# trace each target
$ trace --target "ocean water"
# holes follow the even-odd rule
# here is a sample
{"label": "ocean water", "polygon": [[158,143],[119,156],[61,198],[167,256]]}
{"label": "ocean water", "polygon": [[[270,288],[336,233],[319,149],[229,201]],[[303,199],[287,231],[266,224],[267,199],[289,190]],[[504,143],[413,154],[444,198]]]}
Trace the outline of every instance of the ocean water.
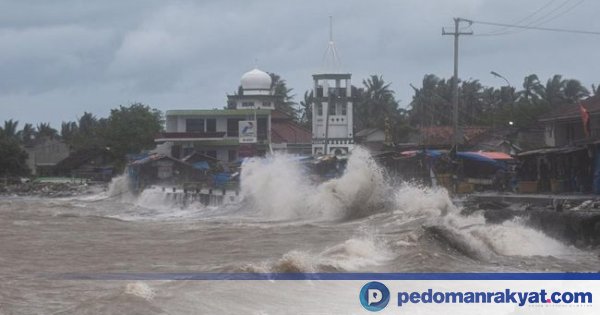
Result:
{"label": "ocean water", "polygon": [[[111,273],[338,272],[533,272],[598,271],[598,251],[575,248],[530,227],[516,219],[499,224],[487,224],[481,212],[464,216],[445,190],[421,187],[407,183],[390,184],[385,174],[364,150],[357,149],[350,158],[346,172],[339,178],[318,184],[312,183],[301,167],[283,155],[249,162],[243,168],[242,201],[233,205],[214,207],[183,203],[165,197],[161,189],[148,189],[137,197],[127,192],[126,177],[115,178],[107,191],[92,195],[55,199],[32,197],[0,197],[0,303],[0,314],[240,314],[292,314],[307,310],[294,309],[295,301],[310,291],[310,283],[293,283],[289,300],[261,310],[247,308],[255,301],[267,301],[279,291],[278,284],[243,282],[233,288],[222,282],[61,280],[55,276],[68,273],[90,274]],[[261,286],[260,293],[246,294]]]}

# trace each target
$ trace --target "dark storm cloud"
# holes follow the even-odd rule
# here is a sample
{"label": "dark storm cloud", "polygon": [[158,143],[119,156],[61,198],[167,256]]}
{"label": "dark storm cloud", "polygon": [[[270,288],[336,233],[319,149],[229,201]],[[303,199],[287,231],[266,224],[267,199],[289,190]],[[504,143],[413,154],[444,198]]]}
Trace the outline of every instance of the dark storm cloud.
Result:
{"label": "dark storm cloud", "polygon": [[[319,69],[328,39],[328,15],[334,15],[334,33],[343,68],[353,73],[354,85],[370,74],[380,74],[393,85],[404,107],[410,102],[411,92],[409,83],[419,85],[424,74],[432,73],[449,78],[452,70],[452,38],[441,35],[441,26],[451,26],[453,16],[492,21],[513,22],[530,14],[549,1],[485,1],[481,0],[433,1],[212,1],[3,1],[0,19],[0,120],[11,118],[30,122],[49,121],[56,126],[60,121],[74,119],[86,110],[101,116],[120,104],[140,101],[164,110],[172,108],[221,108],[225,103],[225,95],[237,89],[240,75],[257,64],[262,70],[279,73],[295,91],[298,100],[311,85],[311,74]],[[502,36],[472,36],[461,39],[461,77],[481,79],[484,84],[501,86],[503,82],[489,75],[490,70],[500,72],[517,86],[528,73],[538,73],[543,80],[554,73],[581,79],[587,86],[600,80],[598,65],[592,61],[598,49],[598,36],[589,36],[526,31]],[[600,24],[594,16],[600,5],[591,1],[585,1],[566,14],[558,17],[546,26],[600,30]],[[479,34],[499,29],[475,24],[470,28]],[[577,0],[570,0],[566,6],[577,4]]]}

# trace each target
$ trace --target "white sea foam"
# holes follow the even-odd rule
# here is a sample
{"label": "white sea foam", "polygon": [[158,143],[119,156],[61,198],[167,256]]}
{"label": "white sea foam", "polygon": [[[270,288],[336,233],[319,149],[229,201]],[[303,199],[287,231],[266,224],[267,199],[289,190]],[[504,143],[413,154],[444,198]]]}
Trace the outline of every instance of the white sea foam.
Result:
{"label": "white sea foam", "polygon": [[460,214],[460,209],[453,204],[447,192],[443,189],[426,188],[405,184],[398,189],[395,197],[396,213],[403,214],[402,220],[419,217],[425,218],[425,224],[437,226],[438,230],[443,228],[445,237],[453,238],[451,241],[459,244],[469,251],[475,251],[483,258],[490,258],[494,255],[515,256],[564,256],[574,253],[575,249],[560,242],[533,228],[527,226],[517,219],[506,221],[501,224],[488,224],[481,213],[477,213],[467,216]]}
{"label": "white sea foam", "polygon": [[346,169],[341,177],[327,181],[318,185],[311,184],[308,174],[302,170],[301,165],[292,161],[287,155],[276,155],[269,159],[253,159],[243,165],[242,172],[242,196],[251,202],[254,208],[262,213],[266,218],[274,220],[305,219],[325,220],[330,219],[340,219],[368,215],[374,204],[383,200],[385,185],[382,172],[365,149],[355,148],[348,161]]}

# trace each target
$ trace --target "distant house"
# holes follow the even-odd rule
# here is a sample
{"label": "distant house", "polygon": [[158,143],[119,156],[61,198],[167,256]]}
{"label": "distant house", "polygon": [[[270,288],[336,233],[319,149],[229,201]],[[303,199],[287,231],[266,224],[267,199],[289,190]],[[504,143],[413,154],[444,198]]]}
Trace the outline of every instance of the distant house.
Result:
{"label": "distant house", "polygon": [[140,191],[149,186],[156,184],[181,184],[187,181],[196,181],[208,178],[202,172],[200,168],[195,167],[191,164],[162,154],[153,154],[146,157],[133,161],[128,164],[128,173],[132,187],[136,191]]}
{"label": "distant house", "polygon": [[[453,143],[454,131],[452,126],[433,126],[429,127],[418,128],[416,131],[409,133],[409,142],[434,148],[450,148]],[[465,146],[471,146],[475,144],[476,139],[490,130],[490,127],[482,126],[467,126],[462,128],[462,136],[459,142],[460,143]]]}
{"label": "distant house", "polygon": [[51,176],[55,175],[55,166],[62,160],[69,156],[70,151],[68,145],[57,139],[45,138],[39,140],[33,145],[25,147],[25,149],[28,154],[27,164],[32,172],[32,175],[39,176]]}
{"label": "distant house", "polygon": [[585,100],[581,101],[581,105],[586,109],[589,114],[589,127],[590,133],[589,138],[585,133],[579,104],[565,104],[548,113],[541,115],[539,121],[544,127],[544,141],[546,146],[551,147],[556,147],[589,143],[600,139],[600,95],[596,95]]}
{"label": "distant house", "polygon": [[83,149],[73,152],[68,156],[56,164],[55,169],[55,175],[83,178],[100,181],[109,181],[112,177],[114,173],[114,168],[113,163],[114,159],[109,151],[105,149],[95,148]]}
{"label": "distant house", "polygon": [[485,151],[502,152],[511,155],[515,155],[522,151],[522,149],[518,144],[518,136],[520,131],[516,128],[512,127],[504,127],[500,128],[490,129],[474,138],[470,140],[470,145],[469,149],[473,151]]}

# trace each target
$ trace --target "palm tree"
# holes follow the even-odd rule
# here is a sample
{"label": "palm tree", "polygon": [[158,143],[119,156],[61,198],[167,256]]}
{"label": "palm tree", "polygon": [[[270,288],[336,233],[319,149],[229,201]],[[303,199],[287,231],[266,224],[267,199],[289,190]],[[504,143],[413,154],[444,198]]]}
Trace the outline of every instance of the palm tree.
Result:
{"label": "palm tree", "polygon": [[8,138],[16,138],[17,136],[17,131],[18,121],[15,121],[11,119],[10,120],[4,121],[4,125],[3,132],[4,136]]}
{"label": "palm tree", "polygon": [[313,92],[311,91],[305,91],[303,101],[300,102],[301,110],[300,124],[308,128],[310,128],[312,124],[312,107],[314,100]]}
{"label": "palm tree", "polygon": [[480,124],[483,117],[482,115],[483,111],[483,100],[482,93],[483,87],[478,80],[473,80],[471,81],[463,81],[460,87],[460,101],[461,115],[463,118],[463,123],[469,125],[476,124]]}
{"label": "palm tree", "polygon": [[447,125],[451,123],[452,119],[451,107],[452,91],[450,81],[443,80],[432,74],[424,75],[422,82],[422,88],[418,89],[413,86],[415,94],[411,103],[410,116],[411,125],[429,126],[440,125]]}
{"label": "palm tree", "polygon": [[590,92],[582,85],[580,81],[573,79],[571,79],[566,81],[564,89],[564,94],[567,100],[573,103],[575,103],[584,98],[590,95]]}
{"label": "palm tree", "polygon": [[71,143],[73,137],[77,134],[78,130],[78,126],[76,122],[70,121],[72,122],[62,122],[61,127],[61,132],[60,134],[62,139],[64,139],[67,143]]}
{"label": "palm tree", "polygon": [[373,75],[362,82],[365,89],[364,98],[364,106],[366,106],[368,115],[367,120],[367,127],[374,127],[383,126],[384,121],[386,116],[395,118],[398,113],[398,103],[395,99],[394,95],[394,91],[390,89],[391,83],[386,83],[381,76]]}
{"label": "palm tree", "polygon": [[32,144],[34,140],[35,136],[35,129],[34,129],[32,124],[28,123],[26,123],[23,128],[23,129],[18,132],[18,135],[23,144],[27,146]]}
{"label": "palm tree", "polygon": [[523,90],[518,93],[519,99],[520,100],[529,104],[534,104],[538,103],[544,93],[544,87],[539,80],[538,76],[534,74],[530,74],[524,78],[523,86]]}
{"label": "palm tree", "polygon": [[40,139],[45,138],[52,139],[57,138],[58,134],[57,130],[51,127],[49,123],[41,123],[37,125],[36,135],[36,139]]}
{"label": "palm tree", "polygon": [[543,100],[551,107],[553,107],[564,103],[567,99],[564,93],[564,89],[566,84],[566,81],[562,79],[561,75],[555,74],[550,80],[549,78],[547,82],[542,95]]}
{"label": "palm tree", "polygon": [[78,127],[78,131],[84,135],[85,136],[91,136],[93,135],[98,124],[98,120],[97,119],[93,114],[87,112],[83,112],[85,113],[79,118]]}
{"label": "palm tree", "polygon": [[297,119],[298,117],[298,110],[293,107],[297,104],[293,100],[295,95],[290,93],[294,90],[291,88],[287,88],[285,80],[278,75],[274,73],[269,73],[272,79],[271,84],[271,89],[274,95],[279,97],[279,101],[275,102],[275,108],[280,110],[289,115]]}

